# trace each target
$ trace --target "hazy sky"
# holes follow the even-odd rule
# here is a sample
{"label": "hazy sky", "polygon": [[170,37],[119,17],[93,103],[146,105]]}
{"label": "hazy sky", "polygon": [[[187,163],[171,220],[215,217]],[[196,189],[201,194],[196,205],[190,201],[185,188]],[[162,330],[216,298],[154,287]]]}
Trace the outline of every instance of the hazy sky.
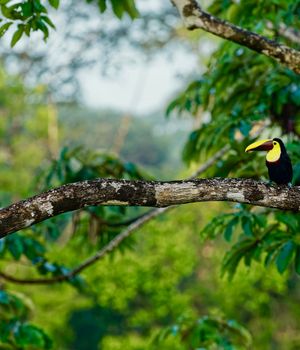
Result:
{"label": "hazy sky", "polygon": [[[147,113],[164,108],[176,91],[182,86],[180,76],[187,77],[191,72],[195,71],[195,75],[199,66],[195,55],[184,53],[182,46],[178,45],[178,51],[173,44],[172,59],[164,52],[155,56],[157,57],[146,64],[141,56],[139,61],[135,54],[136,64],[123,65],[121,72],[113,77],[104,78],[96,68],[87,72],[83,71],[80,75],[83,89],[84,99],[88,105],[95,107],[104,106],[119,108],[127,112]],[[137,0],[137,4],[140,10],[151,9],[155,11],[160,11],[160,7],[166,6],[158,0]]]}
{"label": "hazy sky", "polygon": [[[179,77],[189,75],[194,69],[195,73],[197,69],[197,62],[195,56],[184,54],[181,50],[175,54],[171,62],[164,54],[146,64],[142,59],[134,65],[123,66],[122,70],[115,77],[104,77],[100,74],[99,69],[94,69],[87,72],[83,71],[80,76],[83,89],[84,99],[89,106],[96,107],[109,107],[121,109],[128,112],[148,113],[163,108],[174,94],[180,88],[182,80]],[[186,64],[188,58],[188,67]]]}

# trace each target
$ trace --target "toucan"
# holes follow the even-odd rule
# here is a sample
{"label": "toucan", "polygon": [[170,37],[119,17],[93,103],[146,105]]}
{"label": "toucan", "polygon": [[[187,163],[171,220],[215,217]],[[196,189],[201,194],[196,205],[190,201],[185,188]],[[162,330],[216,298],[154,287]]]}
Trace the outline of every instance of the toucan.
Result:
{"label": "toucan", "polygon": [[273,138],[275,139],[270,139],[257,141],[249,145],[245,150],[245,152],[258,151],[268,151],[266,158],[266,167],[267,165],[270,180],[280,185],[283,184],[291,184],[293,176],[293,170],[291,161],[284,144],[281,139],[277,138]]}

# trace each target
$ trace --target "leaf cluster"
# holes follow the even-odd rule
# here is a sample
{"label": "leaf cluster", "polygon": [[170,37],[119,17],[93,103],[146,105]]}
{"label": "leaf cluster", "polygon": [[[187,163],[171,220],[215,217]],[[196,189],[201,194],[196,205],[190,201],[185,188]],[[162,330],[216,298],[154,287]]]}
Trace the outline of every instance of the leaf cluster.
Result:
{"label": "leaf cluster", "polygon": [[223,260],[222,269],[223,274],[228,274],[229,278],[233,277],[241,261],[243,261],[248,268],[253,261],[260,262],[262,261],[266,267],[273,263],[275,264],[279,273],[283,273],[293,264],[296,272],[300,275],[300,270],[299,266],[300,260],[300,238],[299,234],[300,224],[300,216],[293,213],[278,212],[270,210],[256,210],[250,209],[244,205],[237,205],[237,209],[233,212],[215,217],[200,233],[204,237],[215,238],[218,234],[223,235],[226,241],[234,243],[225,256]]}
{"label": "leaf cluster", "polygon": [[233,320],[225,320],[219,317],[208,316],[204,316],[196,320],[191,318],[181,317],[176,324],[173,325],[162,330],[156,337],[154,341],[162,347],[164,342],[168,337],[175,337],[184,345],[184,349],[216,349],[214,348],[233,350],[249,348],[252,342],[252,338],[249,332],[237,322]]}
{"label": "leaf cluster", "polygon": [[[134,0],[126,0],[122,1],[114,0],[110,0],[111,6],[114,13],[120,20],[124,15],[126,13],[133,19],[138,17],[139,13],[136,7],[135,2]],[[105,12],[107,10],[107,6],[108,0],[86,0],[87,2],[88,3],[97,2],[98,4],[99,9],[101,13]]]}
{"label": "leaf cluster", "polygon": [[[49,37],[49,28],[55,28],[55,26],[49,17],[47,8],[42,3],[40,0],[29,0],[18,2],[7,0],[1,0],[0,3],[1,7],[0,8],[2,16],[1,22],[5,22],[0,26],[0,36],[3,36],[12,24],[16,23],[17,28],[14,33],[11,40],[11,47],[15,46],[18,41],[25,35],[29,37],[34,31],[42,31],[45,40]],[[59,0],[49,0],[49,5],[54,8],[57,9],[59,5]]]}
{"label": "leaf cluster", "polygon": [[4,290],[0,290],[0,349],[6,350],[15,349],[30,349],[34,350],[43,349],[47,350],[52,348],[52,343],[50,339],[43,330],[28,322],[31,311],[31,302],[21,294],[11,293]]}
{"label": "leaf cluster", "polygon": [[[298,19],[300,14],[300,7],[298,1],[288,0],[284,1],[278,0],[272,0],[267,3],[263,1],[256,1],[242,0],[238,3],[225,0],[214,0],[209,7],[209,11],[214,14],[234,23],[237,23],[243,27],[253,29],[257,32],[266,35],[272,35],[272,32],[278,33],[279,28],[283,23],[287,26],[295,29],[300,27]],[[272,27],[266,24],[272,22]]]}
{"label": "leaf cluster", "polygon": [[[57,10],[60,5],[60,0],[49,0],[47,5],[40,0],[28,0],[16,2],[12,0],[0,0],[0,8],[2,19],[0,16],[0,23],[2,22],[0,29],[0,38],[4,35],[13,24],[16,28],[12,37],[11,42],[12,47],[25,35],[30,38],[31,33],[37,31],[43,33],[44,41],[48,38],[50,28],[55,29],[55,26],[48,14],[49,7]],[[97,0],[98,6],[101,13],[106,11],[108,2],[109,2],[115,16],[121,19],[126,12],[132,19],[136,18],[139,14],[135,4],[134,0],[126,0],[122,1],[116,0]],[[92,0],[86,0],[87,3],[95,2]]]}

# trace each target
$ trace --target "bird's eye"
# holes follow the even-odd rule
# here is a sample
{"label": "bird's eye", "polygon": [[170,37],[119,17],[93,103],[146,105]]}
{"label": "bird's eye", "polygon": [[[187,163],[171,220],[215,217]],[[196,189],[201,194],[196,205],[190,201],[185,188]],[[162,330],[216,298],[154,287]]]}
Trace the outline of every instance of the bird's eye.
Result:
{"label": "bird's eye", "polygon": [[276,145],[277,143],[278,142],[273,142],[273,145]]}

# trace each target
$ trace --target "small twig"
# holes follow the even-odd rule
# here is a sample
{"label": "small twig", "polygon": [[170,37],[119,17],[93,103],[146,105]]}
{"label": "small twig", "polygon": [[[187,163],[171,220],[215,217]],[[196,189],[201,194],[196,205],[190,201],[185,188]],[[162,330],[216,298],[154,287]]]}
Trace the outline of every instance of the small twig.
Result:
{"label": "small twig", "polygon": [[136,217],[127,219],[127,220],[122,221],[118,222],[114,222],[106,220],[99,216],[95,213],[91,211],[87,210],[85,211],[98,221],[100,225],[111,227],[118,227],[127,226],[133,223],[139,219],[148,214],[146,213],[144,213]]}
{"label": "small twig", "polygon": [[274,24],[270,21],[269,20],[266,24],[268,29],[272,30],[275,34],[279,35],[278,34],[291,42],[299,45],[300,43],[300,32],[297,30],[293,28],[291,28],[287,26],[283,23],[280,23],[277,28],[276,26],[275,28]]}

